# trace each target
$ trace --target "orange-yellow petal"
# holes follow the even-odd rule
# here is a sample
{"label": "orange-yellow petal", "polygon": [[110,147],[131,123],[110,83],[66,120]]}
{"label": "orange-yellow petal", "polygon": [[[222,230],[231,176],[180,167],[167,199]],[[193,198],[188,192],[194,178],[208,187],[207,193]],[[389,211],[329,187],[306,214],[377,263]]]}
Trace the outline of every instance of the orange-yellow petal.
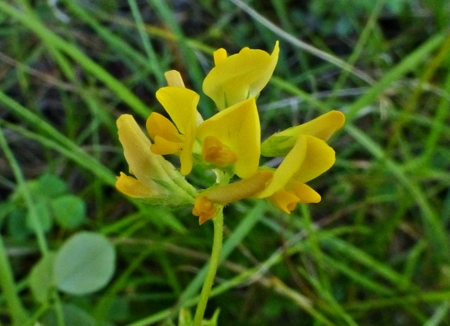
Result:
{"label": "orange-yellow petal", "polygon": [[288,191],[283,189],[277,191],[269,197],[267,199],[276,207],[284,212],[288,214],[295,209],[295,208],[299,202],[299,198],[292,191]]}
{"label": "orange-yellow petal", "polygon": [[199,217],[199,223],[200,225],[207,221],[208,220],[214,218],[217,214],[220,208],[220,206],[214,203],[202,195],[198,195],[200,196],[197,196],[194,202],[194,206],[192,212],[192,214]]}
{"label": "orange-yellow petal", "polygon": [[310,187],[305,184],[302,184],[294,181],[289,183],[288,187],[286,189],[282,189],[274,193],[274,194],[267,198],[273,205],[288,214],[296,208],[297,204],[302,203],[317,203],[321,201],[321,196],[314,190]]}
{"label": "orange-yellow petal", "polygon": [[177,129],[171,121],[162,115],[156,112],[152,112],[146,122],[146,128],[149,135],[153,140],[158,136],[172,142],[182,142],[182,138],[179,133]]}
{"label": "orange-yellow petal", "polygon": [[151,197],[155,195],[154,191],[147,186],[142,183],[138,180],[121,172],[120,176],[116,177],[116,182],[115,186],[119,191],[128,196],[136,198],[147,198]]}
{"label": "orange-yellow petal", "polygon": [[259,170],[249,178],[243,179],[229,184],[216,186],[208,189],[201,193],[211,201],[215,203],[223,205],[240,200],[251,197],[263,190],[267,182],[271,179],[273,175],[273,171],[269,170]]}
{"label": "orange-yellow petal", "polygon": [[261,148],[261,152],[263,156],[269,157],[286,156],[287,154],[294,145],[297,137],[301,134],[313,136],[326,141],[338,130],[342,127],[345,122],[345,117],[343,113],[339,111],[331,111],[306,123],[293,127],[287,129],[271,136],[262,143]]}
{"label": "orange-yellow petal", "polygon": [[179,154],[182,150],[183,146],[183,142],[172,142],[162,137],[158,136],[154,137],[154,142],[151,146],[151,151],[156,154],[162,155],[173,154]]}
{"label": "orange-yellow petal", "polygon": [[203,92],[212,99],[220,110],[233,105],[251,97],[257,96],[269,81],[272,75],[278,60],[279,50],[279,44],[277,40],[272,54],[256,49],[244,48],[237,54],[226,57],[222,51],[215,55],[216,66],[211,70],[204,80],[203,85]]}
{"label": "orange-yellow petal", "polygon": [[259,165],[260,151],[260,125],[258,112],[254,98],[250,98],[218,113],[209,119],[200,124],[197,130],[197,138],[203,141],[206,137],[211,136],[216,138],[232,152],[236,154],[237,160],[234,166],[234,171],[239,177],[244,178],[249,177],[255,173]]}
{"label": "orange-yellow petal", "polygon": [[210,163],[219,167],[224,167],[228,165],[236,163],[237,159],[237,155],[233,152],[217,138],[213,136],[208,136],[203,140],[202,151],[202,156],[204,160]]}

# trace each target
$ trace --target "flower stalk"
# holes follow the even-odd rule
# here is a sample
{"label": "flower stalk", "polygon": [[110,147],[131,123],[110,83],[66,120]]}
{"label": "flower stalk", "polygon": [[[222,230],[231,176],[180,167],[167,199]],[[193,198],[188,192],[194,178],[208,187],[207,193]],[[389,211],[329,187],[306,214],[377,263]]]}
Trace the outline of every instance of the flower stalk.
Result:
{"label": "flower stalk", "polygon": [[209,297],[214,281],[215,277],[220,261],[220,257],[222,249],[223,237],[223,209],[220,209],[216,217],[212,219],[214,226],[214,233],[212,251],[207,273],[204,281],[199,300],[197,306],[194,318],[194,326],[201,326]]}

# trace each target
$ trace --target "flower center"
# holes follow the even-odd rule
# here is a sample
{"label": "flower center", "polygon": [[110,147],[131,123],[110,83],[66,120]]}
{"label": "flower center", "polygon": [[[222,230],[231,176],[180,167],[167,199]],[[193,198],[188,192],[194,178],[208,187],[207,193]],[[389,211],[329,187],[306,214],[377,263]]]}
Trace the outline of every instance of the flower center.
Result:
{"label": "flower center", "polygon": [[208,136],[203,140],[202,156],[204,160],[215,165],[219,167],[223,167],[227,165],[236,163],[237,159],[237,155],[232,151],[224,144],[217,138],[213,136]]}

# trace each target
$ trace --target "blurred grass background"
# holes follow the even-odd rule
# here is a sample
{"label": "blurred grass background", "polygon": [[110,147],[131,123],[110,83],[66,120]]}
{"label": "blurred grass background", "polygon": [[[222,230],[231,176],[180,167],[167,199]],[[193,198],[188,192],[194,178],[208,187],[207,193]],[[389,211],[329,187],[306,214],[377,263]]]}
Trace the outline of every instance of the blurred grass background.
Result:
{"label": "blurred grass background", "polygon": [[[39,259],[42,245],[54,250],[75,231],[90,230],[103,233],[115,243],[118,252],[117,269],[112,282],[100,292],[85,297],[62,296],[63,302],[75,305],[96,319],[99,325],[170,325],[176,318],[180,305],[194,305],[212,241],[212,223],[200,227],[188,208],[173,210],[146,206],[122,196],[113,187],[115,175],[128,169],[117,137],[115,119],[122,113],[132,113],[142,126],[151,111],[163,112],[154,95],[165,82],[163,72],[174,68],[181,72],[188,87],[200,92],[202,80],[212,66],[212,50],[223,46],[232,54],[247,46],[271,52],[276,40],[280,40],[281,54],[274,77],[258,98],[263,139],[274,132],[309,120],[334,108],[347,114],[346,127],[330,140],[337,153],[337,163],[329,172],[310,183],[322,196],[322,203],[300,207],[289,216],[262,202],[247,200],[226,207],[224,261],[219,270],[206,316],[220,306],[219,325],[450,325],[450,257],[448,232],[450,219],[450,63],[449,4],[446,0],[337,1],[145,0],[51,1],[9,0],[0,1],[0,124],[3,141],[0,151],[0,229],[7,248],[22,301],[33,315],[46,307],[33,302],[27,285],[30,269]],[[81,199],[81,212],[74,223],[73,211],[47,210],[45,204],[54,194],[69,193]],[[200,188],[208,186],[212,179],[197,170],[188,178]],[[45,238],[36,238],[29,222],[30,214],[38,215]],[[203,96],[199,109],[205,118],[215,113],[212,102]],[[0,324],[9,325],[9,313],[0,294]],[[4,155],[9,147],[14,157]]]}

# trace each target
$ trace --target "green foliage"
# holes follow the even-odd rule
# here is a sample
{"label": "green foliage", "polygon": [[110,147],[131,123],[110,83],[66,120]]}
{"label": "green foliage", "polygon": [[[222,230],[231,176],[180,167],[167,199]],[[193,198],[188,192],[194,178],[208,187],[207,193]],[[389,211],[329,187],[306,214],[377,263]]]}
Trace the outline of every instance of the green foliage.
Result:
{"label": "green foliage", "polygon": [[83,295],[97,291],[106,285],[113,275],[115,267],[115,253],[114,248],[110,243],[107,238],[99,234],[90,232],[80,232],[67,240],[59,250],[54,260],[53,270],[54,280],[57,287],[61,291],[75,295]]}
{"label": "green foliage", "polygon": [[[60,178],[53,174],[44,174],[39,177],[26,183],[25,186],[28,190],[35,206],[35,213],[38,218],[40,226],[44,232],[49,232],[55,222],[62,228],[67,230],[79,228],[86,221],[86,206],[84,201],[77,196],[68,193],[69,190],[67,184]],[[35,228],[34,224],[33,213],[27,211],[22,189],[18,188],[15,192],[11,194],[8,201],[0,205],[6,212],[5,217],[7,221],[10,234],[16,238],[23,238],[29,236]]]}
{"label": "green foliage", "polygon": [[[449,5],[441,1],[333,1],[244,1],[58,1],[56,7],[49,1],[10,0],[0,2],[1,35],[0,42],[0,220],[1,233],[0,318],[2,324],[25,325],[131,325],[178,324],[178,313],[194,306],[205,272],[212,239],[212,222],[200,226],[188,208],[169,210],[148,206],[120,195],[114,188],[114,176],[127,169],[118,141],[115,120],[122,113],[134,114],[142,127],[151,111],[163,112],[153,93],[164,84],[162,72],[172,69],[180,70],[188,87],[197,90],[212,64],[212,50],[224,46],[230,55],[245,46],[271,51],[276,40],[280,40],[280,58],[275,75],[258,100],[264,140],[272,134],[332,110],[345,112],[347,120],[344,129],[330,141],[337,154],[337,165],[311,184],[322,196],[322,203],[301,207],[288,216],[261,202],[245,201],[225,207],[225,233],[223,255],[206,315],[209,320],[218,306],[221,310],[217,325],[450,325],[448,298],[450,294],[450,255],[448,229],[450,218],[450,94],[450,40],[448,36]],[[199,187],[209,184],[214,175],[205,175],[198,169],[188,178]],[[213,103],[206,98],[198,108],[206,118],[215,111]],[[276,167],[276,159],[266,163]],[[10,269],[15,277],[5,277]]]}
{"label": "green foliage", "polygon": [[55,286],[54,281],[54,271],[53,273],[56,253],[50,253],[45,256],[34,265],[29,277],[29,282],[31,290],[35,300],[41,303],[47,302],[51,297],[52,286],[53,287]]}

